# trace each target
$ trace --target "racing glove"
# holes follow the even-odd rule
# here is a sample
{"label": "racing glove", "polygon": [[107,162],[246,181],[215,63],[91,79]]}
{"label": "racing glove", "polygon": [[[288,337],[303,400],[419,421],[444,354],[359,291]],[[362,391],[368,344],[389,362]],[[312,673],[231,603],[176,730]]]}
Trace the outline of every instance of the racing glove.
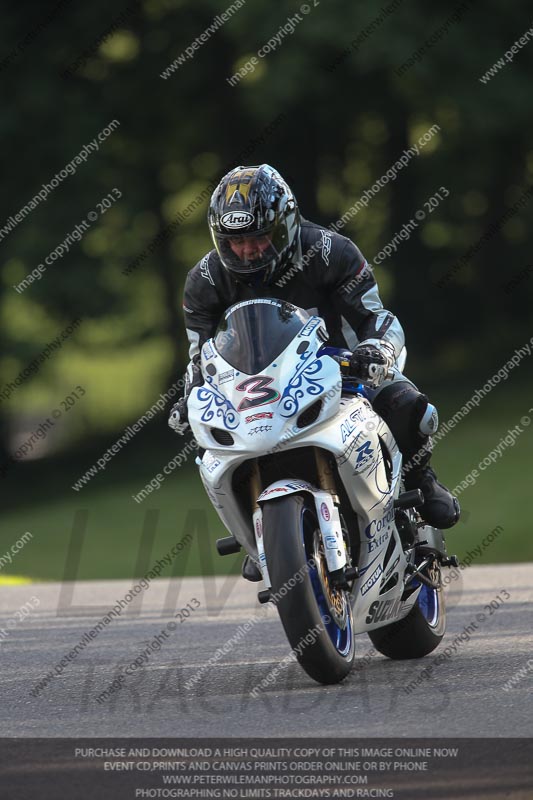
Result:
{"label": "racing glove", "polygon": [[350,372],[362,382],[374,388],[379,387],[389,376],[396,358],[393,345],[387,341],[375,339],[365,341],[357,345],[350,358]]}
{"label": "racing glove", "polygon": [[168,424],[174,431],[180,435],[184,435],[189,426],[187,408],[187,402],[185,398],[180,398],[172,407],[168,422]]}
{"label": "racing glove", "polygon": [[168,422],[168,424],[174,431],[180,435],[184,435],[189,426],[187,401],[193,388],[197,387],[203,384],[203,378],[200,365],[201,363],[200,355],[197,353],[188,365],[185,375],[185,383],[184,396],[177,401],[172,407]]}

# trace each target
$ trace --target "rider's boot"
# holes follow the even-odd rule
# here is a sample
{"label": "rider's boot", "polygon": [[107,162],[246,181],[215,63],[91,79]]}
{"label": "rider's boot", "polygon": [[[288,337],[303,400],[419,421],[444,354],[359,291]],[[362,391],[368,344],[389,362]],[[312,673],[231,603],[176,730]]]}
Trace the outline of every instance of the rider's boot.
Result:
{"label": "rider's boot", "polygon": [[257,582],[262,580],[262,575],[260,570],[250,556],[246,555],[243,562],[242,567],[242,577],[249,581],[253,582]]}
{"label": "rider's boot", "polygon": [[432,453],[432,444],[430,435],[436,432],[438,425],[438,418],[436,408],[409,381],[395,381],[378,393],[373,403],[375,410],[388,424],[402,453],[404,461],[404,478],[406,490],[420,489],[424,497],[424,503],[418,510],[425,521],[434,528],[447,529],[456,524],[460,515],[460,507],[456,498],[437,479],[435,472],[429,465]]}
{"label": "rider's boot", "polygon": [[460,515],[460,507],[458,501],[445,486],[438,481],[435,472],[428,464],[432,453],[427,453],[427,463],[406,473],[404,480],[406,489],[420,489],[424,497],[424,503],[418,510],[424,520],[430,525],[439,529],[447,529],[452,527],[458,522]]}

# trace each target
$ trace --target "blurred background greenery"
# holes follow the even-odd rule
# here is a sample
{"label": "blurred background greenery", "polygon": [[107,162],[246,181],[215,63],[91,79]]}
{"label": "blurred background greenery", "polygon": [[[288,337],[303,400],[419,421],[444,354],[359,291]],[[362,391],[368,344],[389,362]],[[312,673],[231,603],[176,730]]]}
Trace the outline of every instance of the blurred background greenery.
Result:
{"label": "blurred background greenery", "polygon": [[[420,61],[398,76],[397,70],[455,11],[451,4],[405,0],[388,15],[381,3],[313,2],[292,33],[233,88],[226,81],[298,12],[299,3],[247,2],[166,80],[160,75],[228,6],[214,0],[145,0],[113,6],[99,2],[84,5],[64,1],[46,6],[35,1],[6,7],[1,34],[0,78],[7,98],[0,121],[4,160],[0,218],[2,266],[0,286],[0,459],[2,511],[0,556],[28,529],[35,537],[0,574],[62,579],[76,510],[87,509],[86,535],[74,578],[132,577],[147,509],[160,509],[152,557],[161,557],[192,523],[188,512],[202,510],[204,524],[197,538],[210,542],[223,533],[190,460],[140,505],[131,498],[185,445],[166,428],[166,412],[160,413],[78,493],[70,487],[182,374],[187,352],[180,307],[185,274],[210,248],[204,199],[186,219],[178,215],[245,154],[244,164],[271,163],[290,181],[304,216],[326,226],[340,217],[435,122],[441,131],[342,231],[355,240],[370,261],[442,185],[451,193],[398,249],[375,269],[384,303],[399,316],[406,332],[409,357],[406,372],[433,399],[445,421],[532,336],[533,273],[529,237],[533,197],[502,225],[497,223],[533,183],[531,79],[533,42],[484,85],[478,79],[532,24],[527,2],[472,4]],[[482,557],[485,562],[532,559],[533,550],[526,504],[530,482],[531,431],[526,429],[512,449],[460,496],[467,520],[449,534],[449,550],[464,554],[498,524],[506,531]],[[439,445],[434,461],[442,480],[455,487],[532,406],[531,360],[527,357]],[[69,250],[20,294],[14,289],[115,187],[123,194]],[[7,222],[114,119],[120,123],[94,153],[9,232]],[[15,452],[79,384],[86,391],[24,459],[7,464]],[[194,545],[185,569],[192,574],[236,570],[238,558],[224,560]],[[82,321],[38,370],[10,392],[5,390],[74,319]],[[497,228],[441,289],[436,283],[496,222]],[[144,255],[130,275],[123,272]]]}

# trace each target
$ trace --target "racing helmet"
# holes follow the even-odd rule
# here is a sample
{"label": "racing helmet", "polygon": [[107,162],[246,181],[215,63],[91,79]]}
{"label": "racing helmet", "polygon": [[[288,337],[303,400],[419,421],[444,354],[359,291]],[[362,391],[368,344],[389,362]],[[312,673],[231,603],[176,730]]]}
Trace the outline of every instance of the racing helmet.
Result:
{"label": "racing helmet", "polygon": [[300,237],[300,218],[297,204],[290,188],[278,172],[267,164],[249,167],[240,166],[232,170],[220,181],[211,198],[208,214],[208,223],[213,243],[223,265],[235,278],[254,286],[271,283],[285,272],[298,248]]}

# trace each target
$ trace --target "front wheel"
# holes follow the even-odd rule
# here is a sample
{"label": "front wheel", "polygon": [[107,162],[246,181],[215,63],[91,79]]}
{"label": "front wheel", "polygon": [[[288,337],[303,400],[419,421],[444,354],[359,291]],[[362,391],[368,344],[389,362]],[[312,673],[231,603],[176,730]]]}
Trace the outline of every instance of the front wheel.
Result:
{"label": "front wheel", "polygon": [[379,628],[368,633],[371,640],[377,650],[384,655],[392,659],[407,659],[420,658],[432,652],[440,643],[444,635],[446,627],[446,612],[444,594],[440,577],[440,570],[437,566],[429,572],[431,579],[437,584],[439,588],[431,588],[425,584],[421,584],[421,589],[415,604],[407,616],[397,622]]}
{"label": "front wheel", "polygon": [[314,502],[307,496],[295,494],[265,503],[263,510],[263,529],[265,553],[271,584],[271,593],[275,600],[280,618],[289,642],[300,664],[310,677],[322,684],[337,684],[350,672],[354,659],[355,650],[350,596],[346,591],[334,589],[330,584]]}

